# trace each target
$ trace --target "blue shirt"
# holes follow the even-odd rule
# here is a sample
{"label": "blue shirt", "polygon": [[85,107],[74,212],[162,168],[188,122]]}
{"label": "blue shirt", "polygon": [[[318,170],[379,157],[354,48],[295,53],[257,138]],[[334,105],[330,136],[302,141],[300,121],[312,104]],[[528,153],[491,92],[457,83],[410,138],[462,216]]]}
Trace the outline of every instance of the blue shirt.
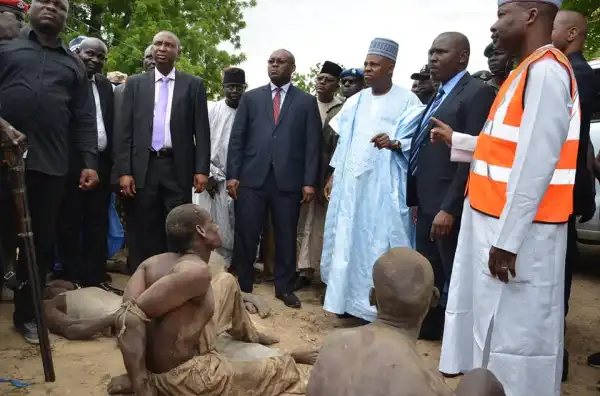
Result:
{"label": "blue shirt", "polygon": [[444,90],[444,94],[442,100],[440,104],[446,99],[458,83],[464,76],[467,72],[466,71],[462,71],[457,74],[448,81],[440,87]]}

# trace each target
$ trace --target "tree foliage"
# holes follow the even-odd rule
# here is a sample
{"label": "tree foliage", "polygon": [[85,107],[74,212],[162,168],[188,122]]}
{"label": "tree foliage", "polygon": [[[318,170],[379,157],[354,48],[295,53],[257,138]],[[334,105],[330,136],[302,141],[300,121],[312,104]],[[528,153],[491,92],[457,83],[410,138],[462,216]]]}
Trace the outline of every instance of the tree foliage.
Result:
{"label": "tree foliage", "polygon": [[67,40],[79,35],[98,37],[105,41],[110,49],[106,71],[117,70],[129,74],[139,73],[141,69],[144,50],[151,42],[154,35],[161,30],[173,31],[181,40],[182,52],[177,68],[201,77],[205,80],[210,97],[220,93],[221,72],[225,67],[238,64],[245,60],[244,53],[232,54],[218,48],[219,43],[230,42],[238,53],[240,49],[240,32],[246,25],[243,18],[243,11],[256,5],[256,0],[72,0],[68,19],[66,35]]}
{"label": "tree foliage", "polygon": [[[308,93],[312,94],[316,94],[316,78],[320,72],[322,65],[320,62],[310,68],[308,73],[295,73],[292,77],[292,82],[294,86],[303,90]],[[344,69],[343,65],[339,64],[341,68]]]}
{"label": "tree foliage", "polygon": [[589,28],[588,38],[586,44],[586,54],[589,59],[600,57],[600,2],[597,0],[564,0],[562,8],[577,11],[583,14],[588,18]]}

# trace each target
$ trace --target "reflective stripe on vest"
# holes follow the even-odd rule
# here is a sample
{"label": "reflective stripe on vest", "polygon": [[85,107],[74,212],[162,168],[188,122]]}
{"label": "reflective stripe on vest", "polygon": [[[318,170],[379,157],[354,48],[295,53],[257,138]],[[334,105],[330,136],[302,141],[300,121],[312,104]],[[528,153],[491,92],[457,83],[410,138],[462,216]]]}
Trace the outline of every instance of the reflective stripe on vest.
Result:
{"label": "reflective stripe on vest", "polygon": [[573,210],[573,192],[576,171],[580,126],[580,108],[576,82],[570,63],[563,53],[550,45],[535,52],[522,62],[503,84],[490,111],[487,122],[478,138],[472,162],[468,184],[468,194],[472,208],[487,215],[499,218],[506,204],[506,191],[515,158],[523,114],[525,90],[529,68],[537,61],[547,58],[554,59],[563,65],[570,75],[572,105],[570,109],[571,117],[567,139],[563,145],[556,168],[545,193],[539,205],[534,221],[546,223],[562,223],[567,221]]}

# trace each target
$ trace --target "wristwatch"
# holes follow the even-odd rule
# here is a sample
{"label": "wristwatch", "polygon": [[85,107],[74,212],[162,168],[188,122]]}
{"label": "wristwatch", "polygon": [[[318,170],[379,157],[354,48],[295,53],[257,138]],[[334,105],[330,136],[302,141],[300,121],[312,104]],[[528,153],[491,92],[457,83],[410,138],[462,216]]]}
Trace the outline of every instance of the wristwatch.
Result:
{"label": "wristwatch", "polygon": [[390,140],[390,147],[392,151],[397,151],[401,149],[401,145],[400,141],[396,140],[392,140],[391,142]]}

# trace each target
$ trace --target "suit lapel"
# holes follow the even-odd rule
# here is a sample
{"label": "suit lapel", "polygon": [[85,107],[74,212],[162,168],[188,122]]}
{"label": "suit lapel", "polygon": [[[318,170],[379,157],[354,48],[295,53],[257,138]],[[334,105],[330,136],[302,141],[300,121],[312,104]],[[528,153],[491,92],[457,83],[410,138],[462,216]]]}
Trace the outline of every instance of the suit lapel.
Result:
{"label": "suit lapel", "polygon": [[471,75],[467,72],[460,80],[441,104],[434,113],[433,116],[441,114],[450,106],[455,98],[459,96],[471,79]]}
{"label": "suit lapel", "polygon": [[284,99],[277,125],[282,124],[280,123],[284,120],[283,119],[287,113],[290,106],[295,96],[296,91],[295,93],[296,88],[291,85],[290,85]]}
{"label": "suit lapel", "polygon": [[186,75],[176,70],[175,73],[175,77],[173,94],[172,103],[172,108],[171,112],[173,113],[173,108],[174,110],[176,104],[185,97],[187,91],[188,81]]}
{"label": "suit lapel", "polygon": [[150,127],[150,135],[152,132],[152,127],[154,115],[155,88],[155,75],[154,70],[150,72],[146,73],[146,80],[140,88],[141,98],[140,102],[143,104],[143,110],[149,114],[148,120]]}
{"label": "suit lapel", "polygon": [[270,121],[272,126],[275,127],[274,117],[273,110],[273,100],[272,95],[271,88],[270,84],[267,84],[267,86],[263,87],[264,95],[264,100],[266,111],[269,116]]}

